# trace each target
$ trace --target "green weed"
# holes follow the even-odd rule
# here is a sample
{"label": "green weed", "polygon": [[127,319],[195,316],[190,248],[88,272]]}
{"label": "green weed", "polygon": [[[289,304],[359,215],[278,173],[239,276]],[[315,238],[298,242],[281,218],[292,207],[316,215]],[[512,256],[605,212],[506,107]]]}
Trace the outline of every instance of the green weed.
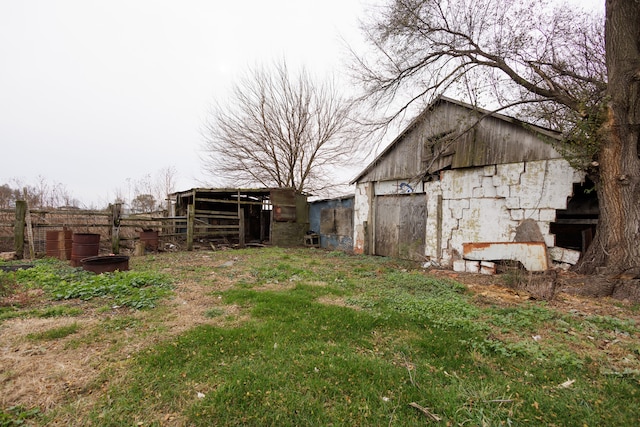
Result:
{"label": "green weed", "polygon": [[208,318],[213,318],[218,317],[224,314],[224,310],[219,308],[213,308],[208,310],[207,310],[204,315]]}
{"label": "green weed", "polygon": [[39,333],[29,334],[26,337],[32,340],[54,340],[63,338],[75,333],[79,331],[79,325],[76,323],[68,325],[50,329]]}
{"label": "green weed", "polygon": [[26,421],[33,420],[42,414],[38,408],[27,409],[22,406],[13,406],[6,409],[0,409],[0,427],[14,427],[28,425]]}
{"label": "green weed", "polygon": [[113,305],[130,307],[136,309],[153,308],[158,299],[168,296],[172,287],[171,281],[167,276],[151,272],[138,272],[130,271],[96,274],[79,269],[74,269],[54,260],[39,261],[36,266],[28,270],[19,271],[15,273],[16,281],[27,287],[39,287],[43,289],[55,300],[75,299],[88,300],[95,298],[106,298],[112,300]]}

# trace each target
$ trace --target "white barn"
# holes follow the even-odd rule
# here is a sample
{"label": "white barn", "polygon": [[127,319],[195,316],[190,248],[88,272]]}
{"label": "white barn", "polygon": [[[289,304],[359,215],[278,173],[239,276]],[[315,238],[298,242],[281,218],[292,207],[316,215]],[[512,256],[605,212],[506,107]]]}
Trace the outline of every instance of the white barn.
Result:
{"label": "white barn", "polygon": [[[585,174],[574,169],[553,146],[560,141],[556,132],[446,98],[441,96],[423,112],[370,164],[353,181],[356,185],[354,205],[354,252],[396,257],[431,262],[439,265],[459,268],[464,257],[465,245],[469,243],[543,241],[546,247],[561,246],[582,252],[589,243],[597,221],[597,200],[595,194],[588,191],[592,185],[585,181]],[[473,271],[480,268],[478,261],[466,263],[466,271]]]}

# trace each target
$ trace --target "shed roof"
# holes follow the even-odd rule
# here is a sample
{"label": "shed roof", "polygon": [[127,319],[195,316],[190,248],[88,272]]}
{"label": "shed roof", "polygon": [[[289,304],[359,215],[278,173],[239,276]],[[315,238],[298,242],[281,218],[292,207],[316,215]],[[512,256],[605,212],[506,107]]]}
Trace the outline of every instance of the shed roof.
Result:
{"label": "shed roof", "polygon": [[269,196],[274,191],[290,190],[294,192],[294,188],[193,188],[191,189],[172,193],[168,196],[175,197],[189,197],[194,193],[216,195],[233,195],[237,194],[259,196]]}
{"label": "shed roof", "polygon": [[[492,111],[487,110],[443,96],[439,96],[421,113],[366,167],[352,180],[350,184],[360,181],[369,174],[385,160],[389,157],[391,152],[395,149],[439,109],[447,105],[457,107],[475,115],[470,126],[466,129],[466,133],[484,120],[489,119],[496,123],[502,123],[523,133],[557,141],[561,140],[560,133],[553,130],[519,120],[515,118]],[[520,160],[540,160],[536,157],[556,158],[560,156],[552,147],[541,140],[539,146],[534,154],[528,153],[529,159],[525,150],[511,150],[512,153],[504,154],[505,142],[501,141],[502,147],[497,146],[490,150],[477,147],[480,143],[474,138],[464,138],[462,133],[455,143],[458,154],[454,150],[443,154],[449,157],[445,162],[441,161],[437,162],[434,167],[427,172],[443,169],[448,166],[457,168],[485,165],[489,159],[492,163],[512,162],[514,155],[523,158]],[[404,155],[412,155],[412,162],[420,161],[420,153],[408,152]],[[393,179],[408,178],[405,176],[388,176]],[[483,145],[496,144],[496,141],[485,141]],[[507,160],[511,156],[511,161]]]}

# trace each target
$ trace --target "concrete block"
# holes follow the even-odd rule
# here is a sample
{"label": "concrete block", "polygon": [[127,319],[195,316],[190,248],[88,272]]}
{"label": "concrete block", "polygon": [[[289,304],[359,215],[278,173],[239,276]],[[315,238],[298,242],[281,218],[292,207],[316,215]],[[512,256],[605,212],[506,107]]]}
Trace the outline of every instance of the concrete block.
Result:
{"label": "concrete block", "polygon": [[525,209],[524,212],[524,217],[528,219],[533,219],[531,220],[538,221],[539,219],[539,210],[535,209]]}
{"label": "concrete block", "polygon": [[540,221],[553,222],[556,220],[556,210],[554,209],[540,209],[539,212],[539,219]]}
{"label": "concrete block", "polygon": [[510,212],[511,219],[515,221],[520,221],[524,219],[524,210],[520,209],[511,209]]}
{"label": "concrete block", "polygon": [[492,262],[486,261],[481,261],[480,264],[480,273],[483,274],[488,275],[492,275],[496,274],[496,264]]}
{"label": "concrete block", "polygon": [[500,186],[494,186],[496,192],[496,196],[505,198],[510,197],[510,187],[507,185],[504,185]]}
{"label": "concrete block", "polygon": [[496,173],[496,165],[492,165],[488,166],[485,166],[483,169],[483,176],[488,177],[494,176]]}
{"label": "concrete block", "polygon": [[441,252],[441,256],[440,263],[443,267],[448,267],[452,268],[455,261],[459,259],[459,254],[458,252],[447,247],[443,247]]}
{"label": "concrete block", "polygon": [[[447,204],[450,211],[451,217],[457,219],[461,219],[463,216],[463,210],[469,208],[469,199],[461,199],[459,200],[449,200]],[[443,209],[445,204],[443,203]]]}
{"label": "concrete block", "polygon": [[[449,242],[450,247],[461,252],[463,243],[468,242],[499,241],[508,241],[508,237],[513,223],[510,218],[509,211],[505,208],[503,199],[487,198],[481,199],[471,199],[469,209],[463,210],[463,217],[458,222],[457,227],[451,227],[451,238]],[[447,229],[443,226],[443,232]]]}
{"label": "concrete block", "polygon": [[566,209],[568,197],[572,195],[573,191],[573,183],[579,183],[584,181],[584,172],[577,173],[569,164],[565,159],[554,159],[547,161],[547,178],[544,183],[542,191],[542,197],[539,206],[541,208]]}
{"label": "concrete block", "polygon": [[507,197],[505,200],[505,205],[507,209],[520,209],[520,199],[517,197]]}
{"label": "concrete block", "polygon": [[466,272],[466,262],[463,260],[456,260],[454,261],[453,262],[453,270],[456,272]]}
{"label": "concrete block", "polygon": [[515,185],[520,183],[520,176],[525,170],[524,163],[512,163],[510,164],[502,164],[496,165],[496,173],[493,177],[493,183],[495,187],[506,185]]}
{"label": "concrete block", "polygon": [[477,261],[465,261],[465,271],[468,273],[479,273],[480,269],[480,263]]}
{"label": "concrete block", "polygon": [[550,247],[549,250],[549,254],[552,260],[555,261],[572,265],[576,264],[580,258],[582,252],[578,251],[560,247]]}
{"label": "concrete block", "polygon": [[554,262],[554,267],[558,268],[562,270],[567,271],[572,267],[572,265],[567,263],[558,263]]}
{"label": "concrete block", "polygon": [[463,243],[463,258],[467,260],[475,260],[482,261],[513,260],[520,261],[528,271],[545,271],[548,269],[547,248],[544,242],[480,242],[476,243]]}
{"label": "concrete block", "polygon": [[483,196],[486,197],[496,197],[497,195],[496,187],[493,184],[493,179],[490,177],[486,176],[482,178],[482,183],[481,183],[483,191]]}
{"label": "concrete block", "polygon": [[444,175],[448,178],[447,192],[445,189],[445,184],[443,181],[443,197],[447,199],[461,199],[473,197],[473,189],[479,184],[481,170],[475,169],[470,169],[468,170],[462,170],[448,171],[449,173]]}
{"label": "concrete block", "polygon": [[477,187],[473,189],[473,197],[476,198],[484,198],[485,196],[485,189],[482,187]]}

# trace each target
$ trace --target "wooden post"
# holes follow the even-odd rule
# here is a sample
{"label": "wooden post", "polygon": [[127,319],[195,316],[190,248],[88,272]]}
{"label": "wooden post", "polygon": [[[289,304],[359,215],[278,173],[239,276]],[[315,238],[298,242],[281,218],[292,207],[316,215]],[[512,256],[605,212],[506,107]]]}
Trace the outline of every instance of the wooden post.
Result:
{"label": "wooden post", "polygon": [[244,249],[245,245],[245,226],[244,213],[244,209],[240,207],[239,212],[239,247]]}
{"label": "wooden post", "polygon": [[187,207],[187,250],[192,252],[193,248],[194,234],[195,210],[195,205],[190,203]]}
{"label": "wooden post", "polygon": [[111,248],[113,254],[119,254],[119,234],[121,215],[121,203],[116,203],[111,206],[111,225],[112,223],[111,232]]}
{"label": "wooden post", "polygon": [[26,222],[27,236],[29,244],[29,255],[31,260],[35,259],[35,247],[34,236],[31,218],[30,211],[27,203],[26,207],[25,216]]}
{"label": "wooden post", "polygon": [[27,206],[26,201],[22,200],[16,200],[16,208],[14,232],[14,240],[16,256],[19,259],[23,259],[24,255],[24,238],[26,211]]}

